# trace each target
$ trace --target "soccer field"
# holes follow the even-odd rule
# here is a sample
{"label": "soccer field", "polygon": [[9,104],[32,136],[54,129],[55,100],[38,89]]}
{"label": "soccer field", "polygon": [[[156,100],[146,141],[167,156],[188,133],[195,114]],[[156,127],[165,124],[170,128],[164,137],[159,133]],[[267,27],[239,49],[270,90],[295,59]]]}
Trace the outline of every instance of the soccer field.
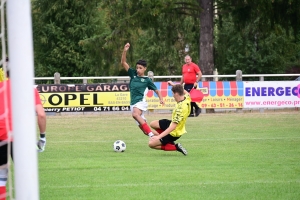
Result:
{"label": "soccer field", "polygon": [[[189,155],[185,156],[178,152],[170,152],[154,150],[148,147],[148,137],[142,134],[129,113],[113,114],[89,115],[47,116],[47,144],[45,152],[39,154],[40,200],[110,200],[118,199],[127,200],[188,200],[209,199],[213,200],[222,199],[234,200],[247,199],[300,199],[300,128],[299,124],[300,112],[294,111],[292,112],[245,113],[202,114],[196,118],[188,118],[187,125],[187,133],[178,140],[188,151]],[[113,142],[119,139],[125,141],[127,148],[124,153],[117,153],[113,151]],[[171,114],[151,114],[145,115],[148,121],[164,118],[170,119]]]}

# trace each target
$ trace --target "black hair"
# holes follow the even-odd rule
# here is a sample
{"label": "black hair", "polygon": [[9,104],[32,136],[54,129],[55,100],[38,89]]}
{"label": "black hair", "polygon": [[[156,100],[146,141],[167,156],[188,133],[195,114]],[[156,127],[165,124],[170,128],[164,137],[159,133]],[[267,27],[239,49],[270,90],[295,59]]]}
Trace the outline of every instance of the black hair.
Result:
{"label": "black hair", "polygon": [[135,64],[137,65],[141,65],[145,67],[147,67],[147,62],[144,60],[137,60],[139,61]]}

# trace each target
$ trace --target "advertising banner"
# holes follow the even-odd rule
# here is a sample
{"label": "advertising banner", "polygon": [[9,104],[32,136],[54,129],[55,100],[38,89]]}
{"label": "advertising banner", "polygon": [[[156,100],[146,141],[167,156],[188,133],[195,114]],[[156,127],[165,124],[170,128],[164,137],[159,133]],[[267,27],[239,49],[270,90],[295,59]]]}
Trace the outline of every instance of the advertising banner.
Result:
{"label": "advertising banner", "polygon": [[[82,112],[93,111],[97,112],[102,111],[126,111],[130,110],[130,95],[128,83],[117,83],[115,84],[88,84],[68,85],[64,84],[58,85],[38,85],[36,86],[38,90],[46,112]],[[204,95],[203,101],[197,104],[202,108],[243,108],[244,98],[243,82],[234,82],[199,82],[197,89],[201,91]],[[165,102],[164,107],[160,104],[158,96],[154,91],[150,90],[147,94],[146,100],[148,104],[148,109],[168,109],[172,110],[175,106],[176,103],[173,97],[171,89],[167,82],[155,82],[155,84],[160,91]]]}
{"label": "advertising banner", "polygon": [[296,107],[300,107],[300,81],[262,81],[260,82],[244,82],[245,99],[244,100],[244,108],[275,108]]}
{"label": "advertising banner", "polygon": [[201,103],[197,104],[202,108],[241,108],[243,107],[244,99],[244,92],[243,87],[244,89],[243,82],[241,81],[218,81],[216,82],[200,82],[199,81],[198,86],[203,93],[204,93],[204,97]]}
{"label": "advertising banner", "polygon": [[[199,82],[197,89],[201,91],[204,95],[202,102],[198,103],[198,106],[202,108],[242,108],[244,101],[244,90],[243,82],[239,81],[239,82],[234,81],[226,82],[228,81],[220,82],[222,81],[216,82],[210,82]],[[176,103],[172,95],[171,86],[168,86],[167,82],[155,82],[155,84],[160,90],[165,102],[165,106],[163,107],[159,105],[159,100],[156,95],[154,91],[149,91],[147,97],[147,101],[149,106],[148,109],[173,109]]]}
{"label": "advertising banner", "polygon": [[127,82],[126,84],[106,84],[66,85],[37,85],[37,90],[39,91],[40,97],[43,103],[44,108],[46,112],[85,112],[92,111],[96,112],[109,111],[130,111],[130,94]]}

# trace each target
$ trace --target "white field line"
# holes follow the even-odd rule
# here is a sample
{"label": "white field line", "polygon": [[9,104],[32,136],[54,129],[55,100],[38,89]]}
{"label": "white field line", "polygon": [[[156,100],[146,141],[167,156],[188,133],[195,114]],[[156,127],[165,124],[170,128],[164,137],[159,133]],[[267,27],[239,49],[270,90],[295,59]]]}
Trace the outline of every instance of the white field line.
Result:
{"label": "white field line", "polygon": [[202,186],[209,185],[226,185],[251,184],[287,184],[291,183],[293,184],[298,183],[296,184],[300,183],[300,180],[295,180],[293,181],[218,181],[198,182],[185,182],[179,183],[181,182],[166,183],[162,182],[158,183],[157,182],[153,183],[134,183],[114,184],[105,184],[107,183],[99,184],[90,184],[92,185],[82,184],[62,185],[45,185],[39,188],[89,188],[118,187],[135,187],[156,186],[162,186],[166,185],[171,186],[176,186],[197,185],[199,186],[204,185]]}

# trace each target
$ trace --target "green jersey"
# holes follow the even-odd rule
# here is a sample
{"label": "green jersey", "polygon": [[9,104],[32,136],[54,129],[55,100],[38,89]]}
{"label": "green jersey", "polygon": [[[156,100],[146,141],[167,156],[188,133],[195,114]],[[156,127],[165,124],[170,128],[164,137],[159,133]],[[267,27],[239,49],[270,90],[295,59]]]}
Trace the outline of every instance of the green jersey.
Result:
{"label": "green jersey", "polygon": [[142,101],[146,102],[146,96],[147,94],[149,89],[152,90],[157,90],[157,88],[154,84],[150,78],[145,76],[141,77],[137,75],[137,71],[131,68],[128,69],[128,74],[130,77],[130,81],[129,85],[130,91],[130,99],[131,97],[130,105],[134,105],[139,102]]}

